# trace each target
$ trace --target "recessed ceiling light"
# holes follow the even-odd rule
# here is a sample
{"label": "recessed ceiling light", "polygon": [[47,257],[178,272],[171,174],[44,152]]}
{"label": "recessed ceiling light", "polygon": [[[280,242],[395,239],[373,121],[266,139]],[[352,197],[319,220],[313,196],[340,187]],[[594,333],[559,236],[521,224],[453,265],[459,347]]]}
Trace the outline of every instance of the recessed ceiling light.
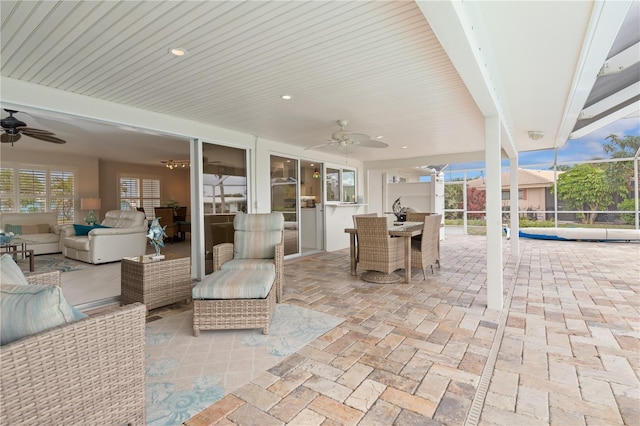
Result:
{"label": "recessed ceiling light", "polygon": [[286,100],[291,100],[293,97],[290,95],[283,95],[282,94],[281,99]]}
{"label": "recessed ceiling light", "polygon": [[185,49],[181,48],[170,48],[169,51],[169,53],[175,56],[181,57],[187,55],[187,51]]}
{"label": "recessed ceiling light", "polygon": [[381,135],[377,136],[376,135],[376,139],[381,139],[384,137]]}
{"label": "recessed ceiling light", "polygon": [[403,146],[400,148],[405,149],[409,148],[407,147],[409,146]]}

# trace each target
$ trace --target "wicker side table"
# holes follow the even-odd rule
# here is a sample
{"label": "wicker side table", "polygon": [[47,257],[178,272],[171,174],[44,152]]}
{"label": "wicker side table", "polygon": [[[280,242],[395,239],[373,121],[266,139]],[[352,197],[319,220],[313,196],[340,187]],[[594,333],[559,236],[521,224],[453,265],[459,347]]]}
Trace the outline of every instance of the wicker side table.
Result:
{"label": "wicker side table", "polygon": [[145,304],[148,310],[185,300],[187,304],[191,298],[192,287],[190,276],[190,258],[170,253],[166,253],[164,259],[158,260],[151,259],[149,255],[123,258],[121,264],[121,287],[122,303],[127,304],[137,302]]}

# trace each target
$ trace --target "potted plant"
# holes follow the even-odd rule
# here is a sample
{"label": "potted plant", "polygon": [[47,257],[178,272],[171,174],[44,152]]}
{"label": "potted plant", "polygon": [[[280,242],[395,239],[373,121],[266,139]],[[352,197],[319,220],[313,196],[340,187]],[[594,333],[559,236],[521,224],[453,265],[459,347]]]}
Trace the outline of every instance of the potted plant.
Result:
{"label": "potted plant", "polygon": [[180,205],[179,201],[174,198],[176,197],[173,197],[163,203],[163,207],[170,207],[173,209],[174,215],[175,217],[177,209]]}

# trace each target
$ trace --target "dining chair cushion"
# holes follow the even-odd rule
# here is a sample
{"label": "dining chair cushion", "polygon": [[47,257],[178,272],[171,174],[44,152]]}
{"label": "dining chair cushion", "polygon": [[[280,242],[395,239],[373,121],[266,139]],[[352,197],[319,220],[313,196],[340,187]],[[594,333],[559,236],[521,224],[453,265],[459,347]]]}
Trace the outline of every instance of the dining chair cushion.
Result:
{"label": "dining chair cushion", "polygon": [[233,259],[226,262],[221,266],[220,270],[271,270],[275,272],[275,264],[273,259]]}
{"label": "dining chair cushion", "polygon": [[284,223],[284,216],[280,213],[256,214],[251,214],[237,213],[234,219],[234,259],[273,259],[275,256],[275,246],[281,242]]}
{"label": "dining chair cushion", "polygon": [[206,277],[192,289],[192,295],[193,299],[262,299],[266,298],[274,282],[275,276],[275,271],[263,270],[220,270]]}

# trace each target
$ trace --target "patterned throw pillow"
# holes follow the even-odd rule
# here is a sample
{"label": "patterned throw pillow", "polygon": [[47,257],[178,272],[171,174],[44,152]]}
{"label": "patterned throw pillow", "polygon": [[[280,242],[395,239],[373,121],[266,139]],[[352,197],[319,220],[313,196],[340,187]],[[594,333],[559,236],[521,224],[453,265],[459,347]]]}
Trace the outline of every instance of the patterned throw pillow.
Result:
{"label": "patterned throw pillow", "polygon": [[16,235],[22,235],[22,226],[20,225],[16,225],[6,224],[5,227],[5,232],[8,233],[12,233]]}
{"label": "patterned throw pillow", "polygon": [[75,321],[75,316],[73,310],[66,300],[59,286],[21,285],[1,284],[0,289],[0,345],[4,345],[26,336],[64,324]]}

